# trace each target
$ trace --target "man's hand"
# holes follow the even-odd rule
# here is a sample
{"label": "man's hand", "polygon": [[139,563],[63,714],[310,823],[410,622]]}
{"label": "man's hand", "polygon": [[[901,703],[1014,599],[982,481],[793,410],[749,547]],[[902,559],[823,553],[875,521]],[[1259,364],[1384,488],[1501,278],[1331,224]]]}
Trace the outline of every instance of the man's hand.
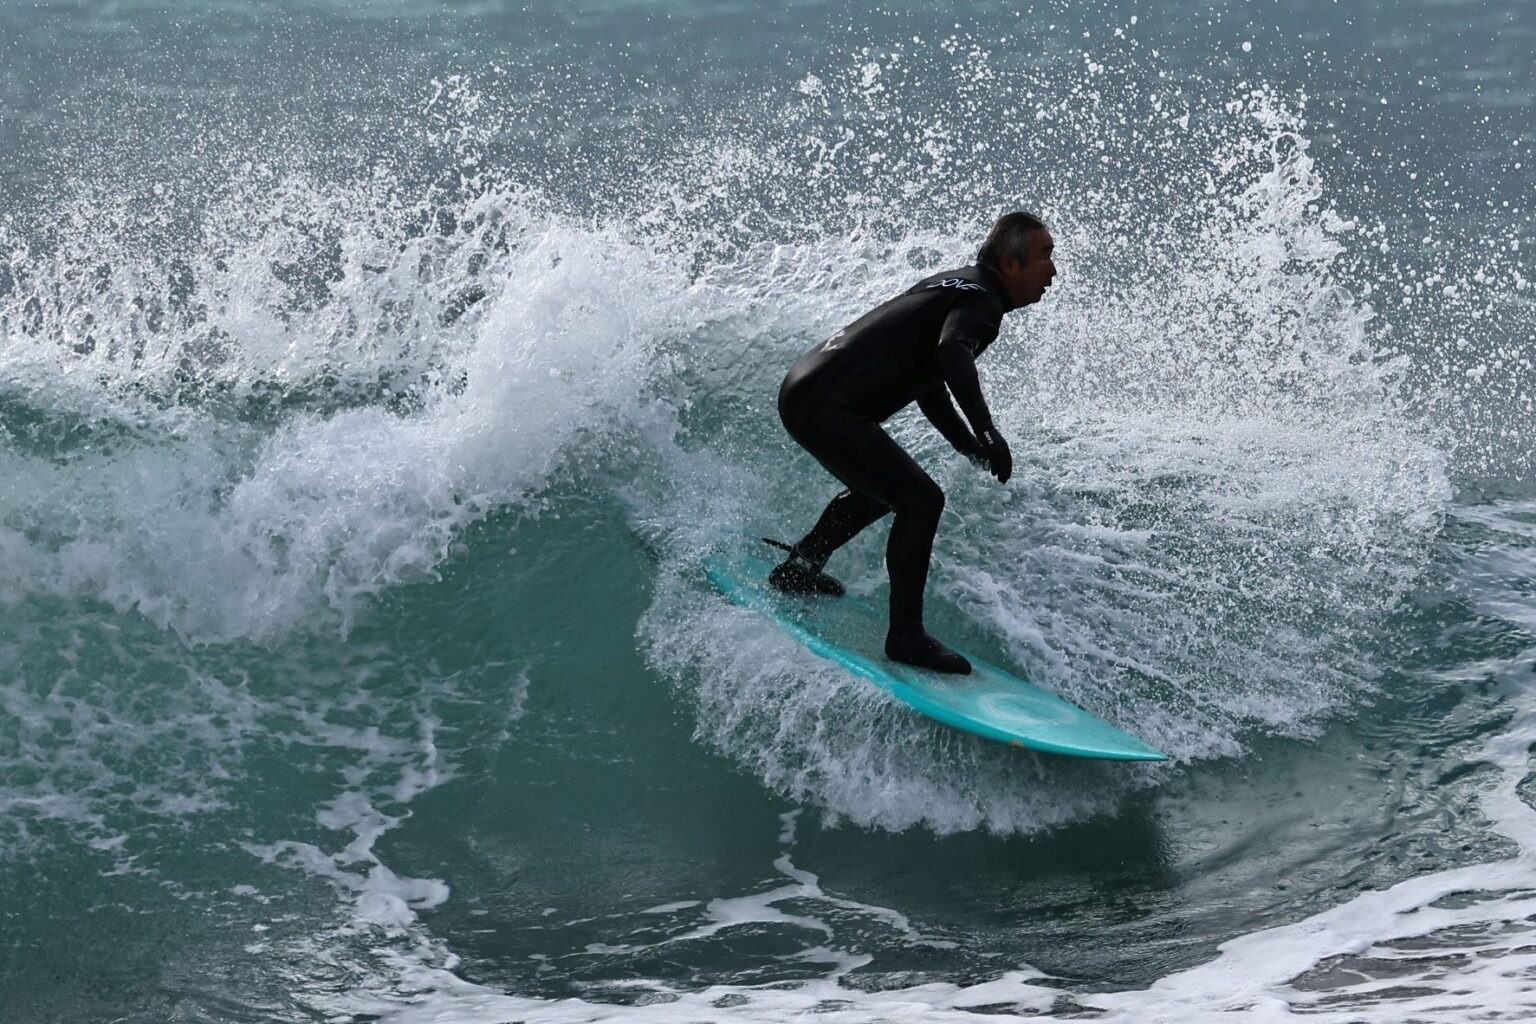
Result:
{"label": "man's hand", "polygon": [[979,458],[973,454],[972,459],[990,471],[1000,483],[1006,483],[1012,472],[1012,458],[1010,449],[994,426],[980,430],[976,436],[979,448]]}
{"label": "man's hand", "polygon": [[986,462],[984,452],[981,445],[967,428],[962,436],[951,443],[955,451],[979,466],[985,468]]}

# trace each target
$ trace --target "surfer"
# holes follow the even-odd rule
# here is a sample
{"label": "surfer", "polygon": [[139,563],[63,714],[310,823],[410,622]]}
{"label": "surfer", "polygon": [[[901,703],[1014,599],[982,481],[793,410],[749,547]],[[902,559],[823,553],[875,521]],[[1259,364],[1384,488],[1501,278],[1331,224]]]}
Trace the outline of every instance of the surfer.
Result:
{"label": "surfer", "polygon": [[1011,212],[998,219],[979,250],[976,264],[927,277],[809,350],[792,365],[780,388],[777,405],[788,434],[848,488],[833,498],[809,533],[789,548],[788,558],[770,573],[770,582],[783,592],[840,596],[844,587],[823,570],[831,554],[888,512],[896,513],[885,553],[890,581],[890,617],[885,652],[894,661],[947,673],[969,674],[970,662],[926,633],[923,621],[923,597],[933,542],[945,501],[944,491],[879,425],[913,400],[954,449],[1005,483],[1012,473],[1012,453],[994,423],[980,387],[975,361],[996,338],[1004,313],[1039,301],[1055,276],[1052,233],[1030,213]]}

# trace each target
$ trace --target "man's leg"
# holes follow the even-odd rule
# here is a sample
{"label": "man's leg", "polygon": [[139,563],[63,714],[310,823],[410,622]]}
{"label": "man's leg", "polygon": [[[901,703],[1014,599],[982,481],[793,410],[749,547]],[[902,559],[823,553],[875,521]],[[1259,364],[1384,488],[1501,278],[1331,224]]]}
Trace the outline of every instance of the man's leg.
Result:
{"label": "man's leg", "polygon": [[832,499],[810,532],[794,546],[808,560],[819,565],[824,564],[830,556],[870,525],[890,512],[886,506],[859,492],[849,489],[841,492]]}
{"label": "man's leg", "polygon": [[872,512],[876,507],[896,512],[887,546],[887,565],[891,582],[891,618],[885,653],[895,660],[941,671],[968,674],[970,663],[929,636],[923,627],[923,597],[933,542],[944,506],[944,492],[909,455],[875,423],[865,424],[800,441],[831,472],[849,486],[852,497],[846,507],[824,511],[822,521],[834,515],[823,536],[829,540],[852,535],[878,518]]}
{"label": "man's leg", "polygon": [[831,555],[869,525],[889,512],[885,506],[855,491],[845,490],[833,498],[809,533],[791,547],[789,557],[770,574],[769,581],[779,589],[789,593],[840,596],[844,593],[843,585],[823,570]]}

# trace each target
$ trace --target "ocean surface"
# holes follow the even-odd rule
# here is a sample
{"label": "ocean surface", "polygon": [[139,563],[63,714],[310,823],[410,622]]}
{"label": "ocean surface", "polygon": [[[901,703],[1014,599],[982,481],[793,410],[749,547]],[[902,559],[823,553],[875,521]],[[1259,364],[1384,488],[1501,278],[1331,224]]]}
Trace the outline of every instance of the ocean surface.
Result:
{"label": "ocean surface", "polygon": [[[1536,6],[1528,0],[1045,3],[593,2],[11,0],[0,5],[0,1021],[33,1022],[948,1022],[989,1020],[1451,1022],[1536,1018],[1536,363]],[[1082,762],[1001,747],[932,725],[711,592],[698,562],[745,532],[794,538],[838,488],[777,424],[775,387],[797,353],[925,274],[967,261],[995,215],[1022,206],[1051,222],[1062,276],[1043,303],[1011,315],[980,373],[1018,467],[1005,487],[954,455],[915,413],[890,426],[949,493],[930,588],[933,629],[1171,753],[1162,765]],[[883,598],[882,527],[832,563],[855,591]]]}

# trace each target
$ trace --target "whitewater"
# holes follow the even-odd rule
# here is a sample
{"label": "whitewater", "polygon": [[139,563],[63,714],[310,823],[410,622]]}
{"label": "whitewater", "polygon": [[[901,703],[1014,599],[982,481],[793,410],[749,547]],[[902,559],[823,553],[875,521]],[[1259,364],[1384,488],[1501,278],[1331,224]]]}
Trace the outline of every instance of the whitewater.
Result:
{"label": "whitewater", "polygon": [[[1288,12],[1063,5],[865,10],[849,5],[339,5],[290,1],[256,13],[218,4],[43,5],[0,13],[12,61],[0,84],[0,595],[0,1009],[6,1020],[251,1021],[953,1021],[982,1019],[1472,1021],[1536,1016],[1536,834],[1528,750],[1536,743],[1533,437],[1532,15],[1519,4],[1409,4],[1369,19],[1321,2]],[[888,426],[949,494],[929,585],[936,631],[1169,752],[1168,764],[1099,764],[1004,748],[926,721],[711,590],[699,561],[746,532],[789,536],[839,487],[781,431],[772,396],[798,353],[929,272],[968,262],[993,216],[1021,205],[1052,224],[1061,276],[1044,303],[1010,317],[979,369],[1017,464],[1000,488],[909,412]],[[851,590],[883,600],[882,527],[836,556]]]}

